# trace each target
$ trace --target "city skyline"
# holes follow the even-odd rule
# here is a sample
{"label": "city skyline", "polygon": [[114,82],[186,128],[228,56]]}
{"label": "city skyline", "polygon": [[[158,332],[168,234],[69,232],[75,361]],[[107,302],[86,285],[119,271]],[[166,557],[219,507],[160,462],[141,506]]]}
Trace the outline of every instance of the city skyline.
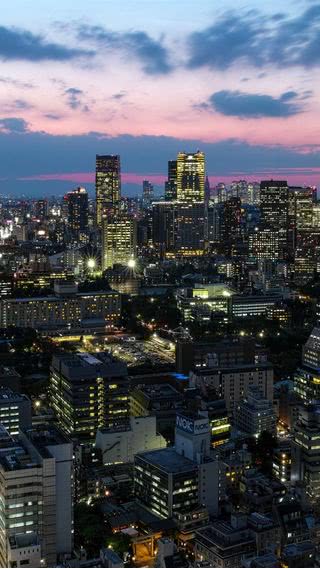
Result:
{"label": "city skyline", "polygon": [[31,17],[26,0],[18,0],[14,6],[5,5],[0,32],[1,84],[0,149],[3,159],[0,169],[1,193],[35,195],[65,192],[71,185],[93,183],[95,154],[120,154],[123,166],[123,194],[135,194],[145,178],[163,188],[168,160],[173,159],[179,151],[193,152],[198,148],[206,153],[208,173],[212,184],[242,178],[248,179],[287,178],[291,184],[317,184],[319,179],[319,130],[316,119],[319,109],[317,98],[320,58],[316,47],[320,13],[319,6],[307,1],[282,3],[281,12],[274,0],[266,2],[262,9],[256,1],[240,2],[232,13],[232,2],[225,2],[223,7],[213,7],[209,1],[203,0],[199,7],[187,0],[182,14],[176,2],[162,1],[152,5],[142,0],[133,3],[123,0],[115,6],[110,2],[92,2],[89,16],[86,2],[80,1],[75,8],[70,0],[54,3],[44,2],[37,8],[37,18]]}

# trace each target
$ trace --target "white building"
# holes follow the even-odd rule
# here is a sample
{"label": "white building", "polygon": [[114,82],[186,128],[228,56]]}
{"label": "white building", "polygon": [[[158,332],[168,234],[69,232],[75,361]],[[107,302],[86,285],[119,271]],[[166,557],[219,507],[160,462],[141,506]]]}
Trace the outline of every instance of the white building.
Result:
{"label": "white building", "polygon": [[[1,527],[0,538],[0,567],[11,567],[19,552],[19,560],[24,559],[23,565],[35,566],[40,553],[39,545],[41,542],[41,557],[48,566],[54,566],[61,555],[70,555],[73,548],[73,507],[72,503],[73,487],[73,475],[72,444],[56,429],[50,426],[44,429],[31,429],[12,439],[2,426],[0,433],[1,452],[0,459],[0,493],[1,497],[0,520]],[[28,542],[27,536],[32,533],[39,538],[39,544],[35,537],[28,546],[29,554],[23,548],[23,544]],[[20,558],[19,550],[24,551]]]}
{"label": "white building", "polygon": [[272,402],[271,400],[264,398],[258,387],[254,386],[249,389],[247,396],[236,404],[234,411],[234,426],[239,430],[252,436],[258,437],[264,430],[272,433],[276,433],[276,418]]}
{"label": "white building", "polygon": [[190,387],[209,387],[214,388],[218,397],[225,400],[228,411],[234,410],[234,405],[247,396],[250,388],[254,386],[258,387],[261,392],[263,397],[271,401],[273,400],[273,368],[271,364],[263,361],[251,364],[236,365],[228,367],[218,366],[214,361],[214,366],[208,361],[207,367],[194,371],[190,372]]}
{"label": "white building", "polygon": [[158,449],[166,447],[166,441],[163,436],[156,432],[156,416],[147,416],[145,417],[131,417],[129,429],[120,431],[118,430],[113,431],[108,429],[98,429],[97,433],[95,446],[102,451],[103,462],[105,465],[119,463],[130,463],[134,461],[134,456],[140,452]]}

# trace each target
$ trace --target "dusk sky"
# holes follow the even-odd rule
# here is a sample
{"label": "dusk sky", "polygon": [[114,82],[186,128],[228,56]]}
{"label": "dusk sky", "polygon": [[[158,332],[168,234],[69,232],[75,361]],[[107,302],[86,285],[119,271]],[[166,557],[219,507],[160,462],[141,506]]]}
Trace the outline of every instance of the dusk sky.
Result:
{"label": "dusk sky", "polygon": [[179,150],[195,151],[199,148],[206,153],[208,174],[212,183],[242,178],[253,180],[271,177],[286,179],[293,184],[320,184],[320,4],[305,0],[225,1],[203,0],[15,0],[1,5],[0,48],[1,67],[0,76],[0,194],[48,195],[63,192],[79,183],[91,187],[96,153],[120,154],[123,174],[123,194],[137,193],[145,177],[161,187],[166,173],[167,161],[174,158]]}

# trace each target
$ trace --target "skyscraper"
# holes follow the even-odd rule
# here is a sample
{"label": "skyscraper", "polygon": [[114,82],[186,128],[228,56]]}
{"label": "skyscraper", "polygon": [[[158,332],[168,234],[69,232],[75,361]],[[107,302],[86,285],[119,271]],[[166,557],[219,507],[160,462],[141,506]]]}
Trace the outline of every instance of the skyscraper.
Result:
{"label": "skyscraper", "polygon": [[123,214],[104,220],[102,226],[102,270],[105,270],[117,264],[126,265],[136,257],[137,235],[137,224],[135,219],[129,216]]}
{"label": "skyscraper", "polygon": [[194,202],[199,201],[203,202],[205,198],[205,156],[203,152],[198,151],[192,154],[188,153],[180,152],[177,157],[177,200],[181,202]]}
{"label": "skyscraper", "polygon": [[118,210],[121,194],[120,155],[96,155],[96,216],[97,226],[101,227],[103,219],[106,219],[110,214],[114,213]]}
{"label": "skyscraper", "polygon": [[84,240],[84,236],[86,236],[88,229],[88,194],[85,188],[79,187],[74,190],[67,193],[64,197],[68,219],[68,225],[74,237],[80,240]]}
{"label": "skyscraper", "polygon": [[147,180],[143,180],[143,206],[147,208],[151,205],[153,197],[154,188],[152,184]]}
{"label": "skyscraper", "polygon": [[175,160],[171,160],[169,161],[168,162],[168,179],[166,183],[165,181],[165,200],[168,201],[176,200],[177,196],[177,161]]}
{"label": "skyscraper", "polygon": [[282,251],[282,255],[285,259],[288,255],[288,241],[289,219],[289,191],[287,181],[279,181],[269,180],[267,181],[262,181],[260,185],[260,200],[261,222],[262,229],[267,229],[277,231],[279,238],[279,246]]}

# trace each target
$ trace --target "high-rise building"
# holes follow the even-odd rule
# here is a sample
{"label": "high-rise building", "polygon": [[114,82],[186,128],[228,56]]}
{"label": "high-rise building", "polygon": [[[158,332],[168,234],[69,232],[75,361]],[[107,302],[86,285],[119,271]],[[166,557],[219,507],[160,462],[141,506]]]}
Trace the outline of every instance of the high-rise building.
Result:
{"label": "high-rise building", "polygon": [[161,202],[154,202],[152,208],[152,237],[153,245],[156,251],[163,255],[169,252],[174,252],[176,237],[176,224],[175,220],[176,216],[176,211],[175,202],[167,201],[163,201]]}
{"label": "high-rise building", "polygon": [[0,544],[0,563],[1,567],[40,566],[31,563],[43,559],[42,563],[49,567],[55,566],[64,555],[70,556],[73,550],[73,506],[72,502],[73,490],[73,450],[71,442],[56,428],[47,425],[44,429],[40,428],[27,430],[13,439],[0,425],[0,446],[1,450],[0,469],[0,486],[1,502],[0,517],[1,521]]}
{"label": "high-rise building", "polygon": [[175,160],[172,160],[168,161],[168,179],[165,183],[165,200],[168,201],[176,200],[177,198],[177,161]]}
{"label": "high-rise building", "polygon": [[203,152],[198,151],[192,154],[183,152],[180,152],[177,157],[177,200],[180,202],[203,202],[205,199],[205,156]]}
{"label": "high-rise building", "polygon": [[136,257],[137,237],[137,223],[135,219],[126,215],[118,215],[104,220],[102,226],[102,269],[103,271],[117,264],[127,266],[129,262],[134,262]]}
{"label": "high-rise building", "polygon": [[292,446],[292,461],[291,480],[294,482],[302,482],[305,489],[306,493],[310,500],[319,500],[320,496],[320,407],[318,403],[317,405],[307,405],[300,409],[298,420],[295,425]]}
{"label": "high-rise building", "polygon": [[88,227],[88,194],[85,188],[79,187],[74,190],[67,193],[64,197],[64,199],[67,205],[67,213],[68,225],[73,236],[80,241],[85,241],[87,237]]}
{"label": "high-rise building", "polygon": [[289,219],[289,190],[287,181],[279,181],[270,180],[266,181],[262,181],[260,185],[260,198],[261,228],[264,229],[269,229],[278,232],[279,238],[279,245],[282,252],[282,257],[287,259],[288,253]]}
{"label": "high-rise building", "polygon": [[207,236],[206,223],[207,218],[206,211],[206,207],[204,201],[194,201],[192,202],[176,203],[176,214],[175,218],[176,226],[176,238],[175,249],[177,254],[184,256],[202,255],[204,253],[206,246],[206,234]]}
{"label": "high-rise building", "polygon": [[96,155],[96,216],[97,226],[101,227],[103,220],[114,213],[118,210],[121,194],[120,155]]}
{"label": "high-rise building", "polygon": [[221,239],[224,245],[230,250],[231,246],[240,238],[241,234],[241,201],[239,197],[231,197],[224,202],[223,207],[221,219]]}
{"label": "high-rise building", "polygon": [[128,423],[129,417],[128,374],[126,365],[112,357],[110,353],[103,352],[92,355],[84,353],[54,355],[52,362],[50,380],[50,395],[51,405],[55,413],[60,427],[65,433],[82,441],[93,441],[98,428],[108,429],[121,431]]}
{"label": "high-rise building", "polygon": [[275,433],[276,429],[276,419],[272,402],[263,396],[259,388],[255,386],[250,386],[247,396],[237,403],[234,410],[234,426],[239,430],[252,436],[258,437],[263,431],[266,431]]}
{"label": "high-rise building", "polygon": [[150,207],[153,197],[154,193],[154,189],[153,185],[147,180],[143,180],[143,206],[146,208]]}

